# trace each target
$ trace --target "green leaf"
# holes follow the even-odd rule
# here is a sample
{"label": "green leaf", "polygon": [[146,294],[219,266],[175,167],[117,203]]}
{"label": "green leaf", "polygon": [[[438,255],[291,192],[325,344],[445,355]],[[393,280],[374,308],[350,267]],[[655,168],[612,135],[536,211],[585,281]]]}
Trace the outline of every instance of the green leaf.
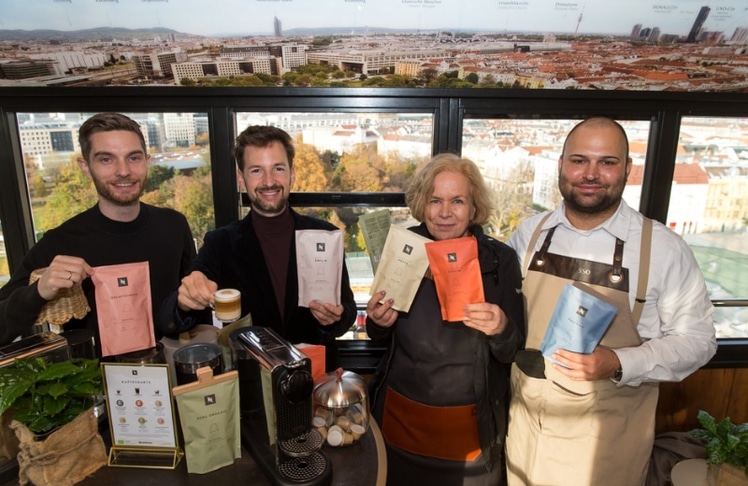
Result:
{"label": "green leaf", "polygon": [[55,399],[63,395],[68,392],[69,388],[64,383],[59,382],[51,384],[49,388],[48,394]]}
{"label": "green leaf", "polygon": [[85,395],[95,395],[99,394],[103,391],[101,386],[99,386],[89,383],[85,383],[74,384],[71,388],[76,394]]}
{"label": "green leaf", "polygon": [[23,379],[21,380],[17,380],[6,386],[0,388],[0,415],[13,406],[16,401],[25,394],[26,394],[33,383],[31,379]]}
{"label": "green leaf", "polygon": [[39,381],[56,380],[68,376],[75,375],[80,373],[80,369],[71,362],[66,360],[65,362],[57,363],[60,366],[50,366],[39,375],[38,379]]}

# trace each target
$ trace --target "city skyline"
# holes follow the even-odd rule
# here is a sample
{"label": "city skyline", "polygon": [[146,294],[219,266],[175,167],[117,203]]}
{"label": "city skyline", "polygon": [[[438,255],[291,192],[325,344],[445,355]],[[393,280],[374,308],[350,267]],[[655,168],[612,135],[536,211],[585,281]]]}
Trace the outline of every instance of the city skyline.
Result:
{"label": "city skyline", "polygon": [[[475,0],[469,3],[458,0],[316,0],[312,6],[302,0],[223,0],[207,8],[201,0],[160,0],[4,0],[0,30],[31,30],[44,29],[71,31],[102,27],[143,28],[163,27],[187,34],[211,37],[227,37],[249,35],[273,35],[275,18],[282,23],[283,31],[313,28],[347,28],[353,34],[362,34],[378,28],[429,31],[441,30],[479,32],[530,32],[585,35],[600,34],[627,35],[636,24],[658,29],[662,33],[687,37],[702,7],[709,7],[710,12],[703,24],[705,30],[723,32],[728,39],[736,28],[748,27],[748,8],[743,0],[683,0],[611,2],[603,0]],[[39,16],[39,4],[45,4],[46,15]]]}

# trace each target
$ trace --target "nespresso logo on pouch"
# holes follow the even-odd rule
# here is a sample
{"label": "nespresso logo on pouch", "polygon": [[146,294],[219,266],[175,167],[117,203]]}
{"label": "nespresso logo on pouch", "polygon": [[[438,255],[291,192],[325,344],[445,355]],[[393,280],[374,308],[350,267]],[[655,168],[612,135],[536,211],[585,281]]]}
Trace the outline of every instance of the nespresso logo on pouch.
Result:
{"label": "nespresso logo on pouch", "polygon": [[457,262],[457,254],[455,253],[448,253],[447,255],[447,259],[449,263]]}
{"label": "nespresso logo on pouch", "polygon": [[316,245],[316,251],[319,252],[325,252],[326,246],[324,242],[318,242]]}
{"label": "nespresso logo on pouch", "polygon": [[204,396],[204,402],[206,406],[213,405],[217,403],[215,394],[212,394]]}
{"label": "nespresso logo on pouch", "polygon": [[128,278],[126,277],[118,277],[117,280],[117,286],[120,287],[127,287],[128,285]]}
{"label": "nespresso logo on pouch", "polygon": [[413,246],[407,244],[405,245],[404,246],[402,252],[408,255],[411,255],[413,250]]}
{"label": "nespresso logo on pouch", "polygon": [[580,315],[582,317],[586,317],[587,313],[588,313],[588,309],[582,306],[579,306],[576,312],[576,314]]}

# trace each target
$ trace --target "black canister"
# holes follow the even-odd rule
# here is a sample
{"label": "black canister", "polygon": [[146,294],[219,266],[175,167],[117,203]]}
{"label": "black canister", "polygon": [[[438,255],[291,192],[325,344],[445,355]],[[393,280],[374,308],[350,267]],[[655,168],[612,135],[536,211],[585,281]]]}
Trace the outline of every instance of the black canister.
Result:
{"label": "black canister", "polygon": [[173,355],[174,364],[176,372],[177,384],[181,385],[197,381],[197,370],[201,367],[207,366],[211,368],[215,376],[223,372],[222,349],[220,345],[213,343],[196,343],[184,346],[175,351]]}

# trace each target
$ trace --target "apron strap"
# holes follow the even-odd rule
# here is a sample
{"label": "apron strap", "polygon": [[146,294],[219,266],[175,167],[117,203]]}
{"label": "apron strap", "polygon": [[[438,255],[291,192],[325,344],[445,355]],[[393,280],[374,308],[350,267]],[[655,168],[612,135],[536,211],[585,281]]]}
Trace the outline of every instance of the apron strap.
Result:
{"label": "apron strap", "polygon": [[529,268],[533,253],[534,253],[534,248],[537,241],[542,230],[543,225],[548,218],[552,215],[552,212],[548,212],[540,221],[533,233],[529,242],[526,250],[526,254],[522,271],[522,279],[524,279]]}
{"label": "apron strap", "polygon": [[640,254],[640,260],[637,289],[634,306],[632,312],[632,320],[634,325],[638,325],[646,299],[646,295],[648,280],[651,252],[652,237],[653,221],[649,218],[644,217],[643,221]]}
{"label": "apron strap", "polygon": [[621,282],[622,274],[622,266],[623,254],[624,242],[620,238],[616,238],[613,262],[613,269],[610,279],[615,283]]}

